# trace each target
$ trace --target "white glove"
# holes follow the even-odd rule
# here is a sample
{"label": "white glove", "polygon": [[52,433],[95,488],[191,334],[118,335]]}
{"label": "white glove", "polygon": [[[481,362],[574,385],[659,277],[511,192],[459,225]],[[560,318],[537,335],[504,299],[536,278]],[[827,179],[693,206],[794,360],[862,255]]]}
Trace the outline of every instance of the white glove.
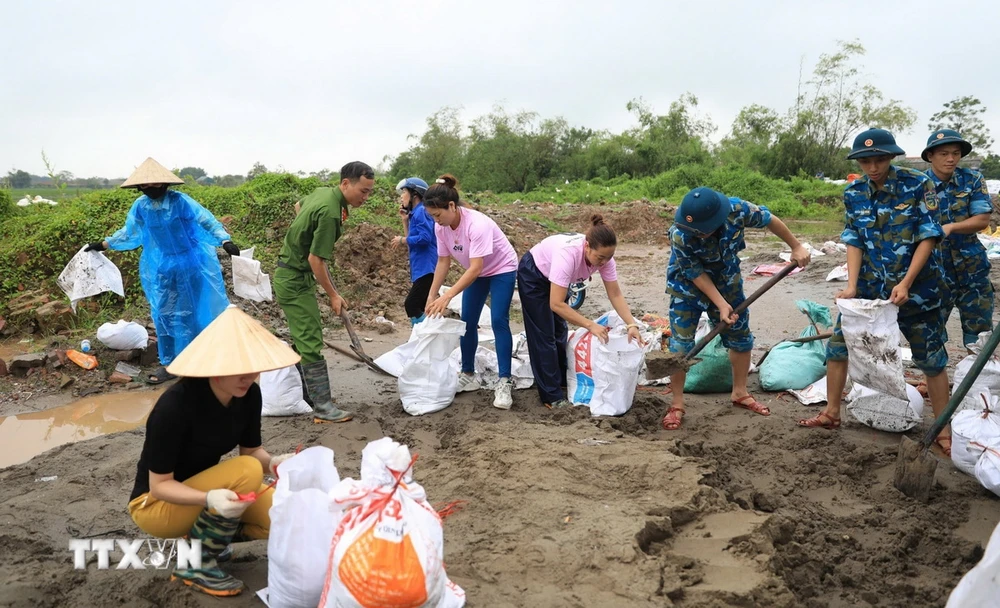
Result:
{"label": "white glove", "polygon": [[232,519],[236,519],[240,517],[252,502],[250,501],[240,501],[238,495],[230,489],[216,489],[207,492],[206,506],[225,518]]}
{"label": "white glove", "polygon": [[272,476],[278,477],[277,469],[279,464],[289,459],[295,455],[295,453],[287,453],[271,457],[269,465],[269,471]]}

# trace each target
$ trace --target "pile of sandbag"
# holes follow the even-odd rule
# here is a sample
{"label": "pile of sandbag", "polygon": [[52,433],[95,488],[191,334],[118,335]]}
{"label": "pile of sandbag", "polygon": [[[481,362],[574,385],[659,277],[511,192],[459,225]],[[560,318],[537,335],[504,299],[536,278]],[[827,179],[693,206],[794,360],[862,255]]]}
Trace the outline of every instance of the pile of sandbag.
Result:
{"label": "pile of sandbag", "polygon": [[639,384],[641,371],[645,362],[645,354],[658,344],[656,332],[640,330],[645,346],[629,340],[626,325],[617,313],[612,311],[597,318],[595,322],[608,328],[608,344],[603,344],[587,329],[579,328],[570,333],[567,346],[567,398],[575,405],[588,407],[593,416],[620,416],[631,408],[636,388]]}
{"label": "pile of sandbag", "polygon": [[364,608],[374,606],[424,608],[461,608],[465,603],[465,592],[447,578],[443,561],[443,531],[440,517],[427,500],[425,490],[410,476],[413,462],[408,448],[384,437],[367,445],[362,452],[360,480],[340,479],[333,463],[333,452],[323,447],[310,448],[281,464],[271,512],[271,528],[268,543],[268,587],[265,594],[270,608],[317,606],[321,608]]}
{"label": "pile of sandbag", "polygon": [[1000,415],[998,405],[1000,397],[992,395],[989,390],[977,393],[978,408],[964,409],[955,414],[951,422],[952,444],[951,456],[954,466],[962,472],[974,476],[978,463],[988,448],[1000,446]]}

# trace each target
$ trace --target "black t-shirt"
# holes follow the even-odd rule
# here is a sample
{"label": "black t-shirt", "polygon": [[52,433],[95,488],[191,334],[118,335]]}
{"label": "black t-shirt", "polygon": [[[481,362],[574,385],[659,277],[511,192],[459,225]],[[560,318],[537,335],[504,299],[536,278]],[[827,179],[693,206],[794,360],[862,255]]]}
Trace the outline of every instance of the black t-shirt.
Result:
{"label": "black t-shirt", "polygon": [[262,399],[259,387],[255,382],[244,397],[232,399],[228,407],[223,406],[212,391],[207,378],[184,378],[161,395],[148,417],[144,444],[138,464],[134,487],[129,500],[149,491],[149,472],[160,474],[173,473],[175,481],[183,481],[219,463],[221,457],[237,446],[252,448],[261,446],[261,421]]}

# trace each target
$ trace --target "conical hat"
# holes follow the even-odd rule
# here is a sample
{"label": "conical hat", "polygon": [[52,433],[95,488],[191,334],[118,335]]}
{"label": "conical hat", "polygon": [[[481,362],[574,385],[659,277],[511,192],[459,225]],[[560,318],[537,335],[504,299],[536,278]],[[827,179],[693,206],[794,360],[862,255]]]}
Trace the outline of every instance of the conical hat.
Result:
{"label": "conical hat", "polygon": [[284,343],[273,335],[259,323],[234,305],[230,305],[191,342],[173,361],[167,368],[168,373],[180,376],[195,377],[208,377],[252,374],[284,368],[298,363],[301,357]]}
{"label": "conical hat", "polygon": [[126,188],[149,184],[183,184],[185,181],[167,169],[150,157],[145,160],[133,173],[130,177],[121,184],[120,188]]}

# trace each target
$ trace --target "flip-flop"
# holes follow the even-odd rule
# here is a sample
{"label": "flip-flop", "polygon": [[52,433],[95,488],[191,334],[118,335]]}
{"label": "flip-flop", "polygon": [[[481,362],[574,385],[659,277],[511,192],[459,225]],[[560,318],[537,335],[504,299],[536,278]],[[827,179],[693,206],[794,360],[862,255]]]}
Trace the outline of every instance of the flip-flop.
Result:
{"label": "flip-flop", "polygon": [[157,385],[177,378],[177,376],[169,373],[165,368],[165,366],[161,366],[147,376],[146,383],[152,385]]}
{"label": "flip-flop", "polygon": [[763,416],[769,416],[771,412],[769,408],[756,400],[753,396],[748,395],[738,400],[732,400],[732,404],[736,407],[748,410]]}

